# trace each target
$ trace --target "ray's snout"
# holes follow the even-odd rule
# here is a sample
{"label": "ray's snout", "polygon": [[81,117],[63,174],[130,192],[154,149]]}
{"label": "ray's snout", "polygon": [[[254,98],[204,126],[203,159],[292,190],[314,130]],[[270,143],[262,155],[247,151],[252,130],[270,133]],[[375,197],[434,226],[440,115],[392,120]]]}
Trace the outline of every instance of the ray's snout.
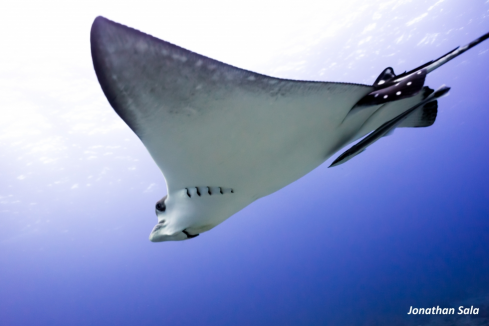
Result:
{"label": "ray's snout", "polygon": [[159,223],[154,227],[149,236],[149,240],[152,242],[174,241],[179,241],[188,239],[187,235],[181,231],[176,233],[170,234],[165,233],[165,227],[161,224]]}
{"label": "ray's snout", "polygon": [[165,229],[164,220],[163,220],[154,227],[150,234],[149,239],[152,242],[174,241],[178,241],[190,239],[197,237],[200,234],[191,234],[186,230],[184,230],[170,234],[167,234]]}

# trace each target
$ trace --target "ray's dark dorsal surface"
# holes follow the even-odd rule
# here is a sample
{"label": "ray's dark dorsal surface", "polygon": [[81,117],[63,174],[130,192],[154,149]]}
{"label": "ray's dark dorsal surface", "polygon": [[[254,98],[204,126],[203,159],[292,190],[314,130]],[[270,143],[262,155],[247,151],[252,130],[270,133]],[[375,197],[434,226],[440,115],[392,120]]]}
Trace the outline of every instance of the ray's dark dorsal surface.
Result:
{"label": "ray's dark dorsal surface", "polygon": [[167,185],[167,195],[158,202],[155,209],[158,221],[150,235],[150,241],[187,240],[211,229],[256,200],[280,189],[300,178],[321,164],[343,147],[371,133],[368,137],[338,158],[333,165],[337,165],[345,162],[397,127],[424,127],[433,124],[436,117],[437,99],[449,91],[445,86],[431,95],[428,88],[421,92],[427,74],[477,44],[488,38],[487,34],[467,45],[413,70],[396,76],[392,68],[385,69],[372,86],[348,83],[298,81],[275,78],[240,69],[197,54],[99,16],[94,21],[91,32],[91,49],[94,68],[103,91],[112,107],[141,140],[164,175]]}

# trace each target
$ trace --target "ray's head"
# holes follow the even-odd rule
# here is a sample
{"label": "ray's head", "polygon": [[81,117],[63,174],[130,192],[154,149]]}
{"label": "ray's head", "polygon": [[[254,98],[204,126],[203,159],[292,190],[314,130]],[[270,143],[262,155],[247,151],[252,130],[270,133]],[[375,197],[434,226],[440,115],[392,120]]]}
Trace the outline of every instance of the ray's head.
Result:
{"label": "ray's head", "polygon": [[173,241],[178,241],[185,240],[197,237],[200,233],[191,232],[186,228],[182,228],[182,223],[179,223],[178,219],[174,211],[171,206],[169,207],[167,202],[168,196],[164,196],[161,200],[157,201],[155,207],[155,212],[158,219],[158,222],[153,229],[149,237],[150,241],[154,242]]}

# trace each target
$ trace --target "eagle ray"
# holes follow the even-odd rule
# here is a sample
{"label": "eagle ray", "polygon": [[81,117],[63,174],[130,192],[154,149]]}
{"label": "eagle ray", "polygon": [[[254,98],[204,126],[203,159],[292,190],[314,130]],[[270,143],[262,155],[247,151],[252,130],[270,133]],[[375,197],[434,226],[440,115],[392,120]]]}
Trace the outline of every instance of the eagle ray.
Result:
{"label": "eagle ray", "polygon": [[282,188],[313,170],[346,145],[374,131],[360,147],[349,152],[356,155],[385,134],[397,127],[415,127],[432,125],[437,114],[425,114],[417,108],[428,100],[422,91],[426,74],[489,37],[489,33],[459,49],[406,73],[396,76],[392,68],[386,68],[372,86],[352,83],[301,81],[276,78],[241,69],[203,56],[102,17],[97,17],[92,26],[90,40],[94,68],[101,87],[111,106],[140,139],[162,172],[167,184],[167,195],[157,202],[155,209],[158,220],[149,237],[153,242],[189,239],[211,229],[256,200]]}

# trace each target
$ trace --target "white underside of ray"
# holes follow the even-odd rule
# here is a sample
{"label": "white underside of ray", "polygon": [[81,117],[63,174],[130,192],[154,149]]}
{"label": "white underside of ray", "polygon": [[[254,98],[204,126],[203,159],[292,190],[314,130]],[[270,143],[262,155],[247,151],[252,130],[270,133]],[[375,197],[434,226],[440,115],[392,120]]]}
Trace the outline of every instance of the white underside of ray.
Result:
{"label": "white underside of ray", "polygon": [[[358,100],[373,90],[370,86],[354,84],[293,81],[274,78],[239,69],[199,55],[99,17],[92,28],[92,53],[98,78],[112,106],[140,138],[165,176],[168,189],[168,209],[179,213],[175,223],[167,230],[180,231],[182,227],[199,233],[214,226],[257,199],[276,191],[303,176],[321,164],[343,146],[363,136],[422,100],[420,95],[404,100],[364,109],[342,121]],[[203,196],[189,200],[186,188],[209,186],[233,189],[234,193],[221,196]]]}

